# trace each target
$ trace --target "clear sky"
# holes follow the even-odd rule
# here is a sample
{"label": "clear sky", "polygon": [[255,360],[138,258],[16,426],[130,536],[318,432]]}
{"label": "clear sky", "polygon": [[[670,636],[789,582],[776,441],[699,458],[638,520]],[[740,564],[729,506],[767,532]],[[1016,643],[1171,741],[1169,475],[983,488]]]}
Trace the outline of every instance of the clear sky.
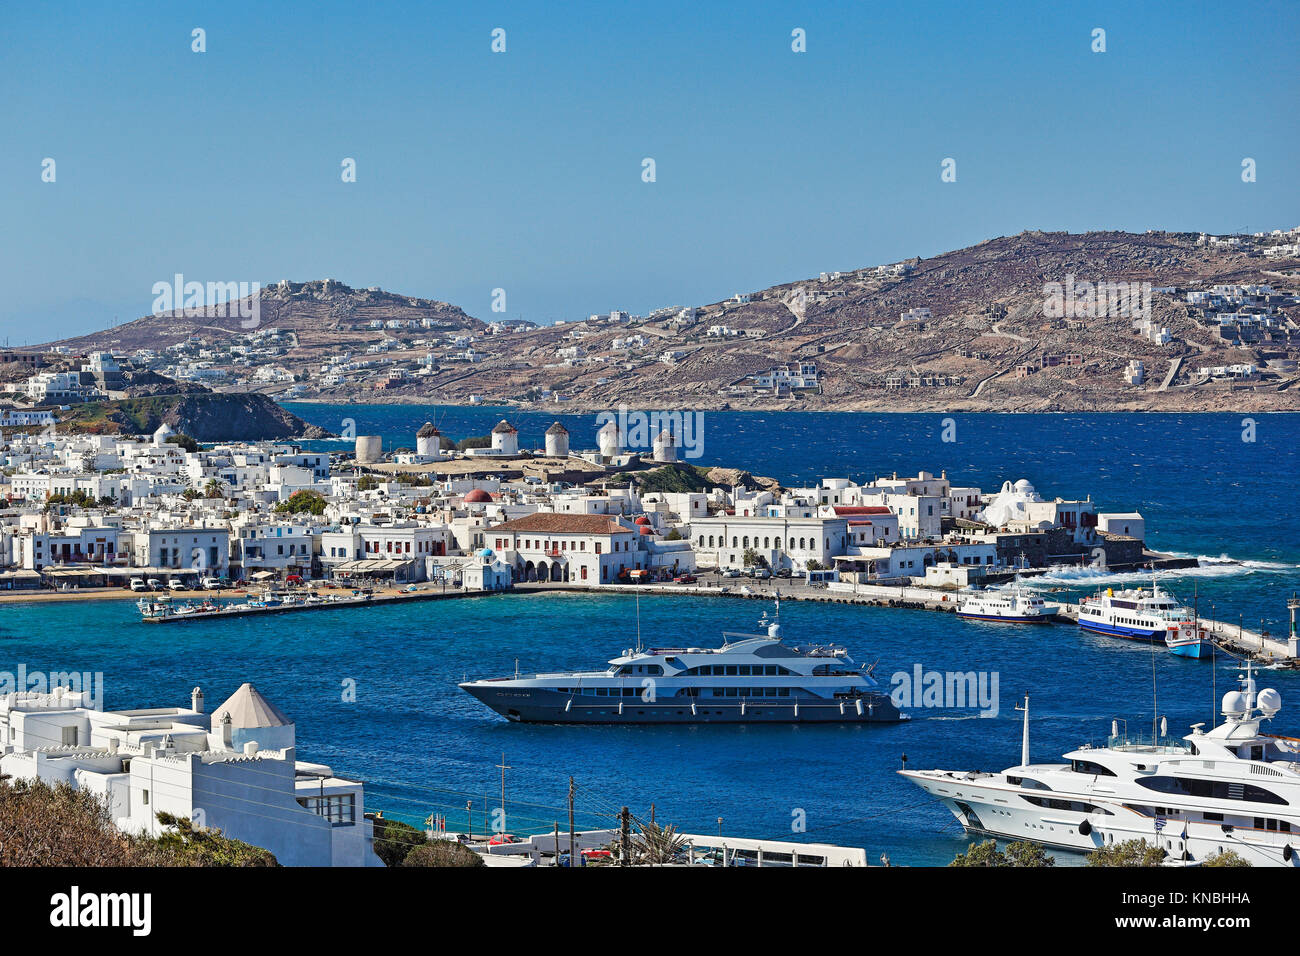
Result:
{"label": "clear sky", "polygon": [[[814,274],[933,254],[1028,228],[1253,231],[1300,225],[1300,2],[1282,2],[765,3],[380,3],[319,1],[297,5],[222,3],[5,4],[0,11],[0,341],[16,346],[92,330],[149,313],[156,281],[263,281],[328,277],[451,302],[490,319],[492,289],[506,289],[507,314],[542,322],[611,310],[698,304]],[[206,53],[191,52],[193,28],[206,30]],[[506,53],[492,53],[492,29],[506,30]],[[1257,182],[1241,181],[1244,157],[1256,160]],[[356,159],[356,183],[341,181],[343,159]],[[956,160],[956,182],[941,182],[943,159]],[[642,182],[642,159],[654,158],[656,182]],[[806,31],[806,53],[792,52],[793,29]],[[43,159],[55,159],[55,183],[42,182]],[[1105,29],[1105,53],[1092,52],[1096,27]]]}

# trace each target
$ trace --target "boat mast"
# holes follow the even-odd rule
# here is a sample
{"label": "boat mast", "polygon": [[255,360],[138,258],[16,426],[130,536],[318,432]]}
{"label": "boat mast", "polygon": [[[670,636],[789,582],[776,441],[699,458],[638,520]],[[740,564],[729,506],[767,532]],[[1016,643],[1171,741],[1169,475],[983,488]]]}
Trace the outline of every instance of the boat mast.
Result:
{"label": "boat mast", "polygon": [[1029,762],[1029,695],[1025,693],[1023,706],[1019,705],[1015,705],[1015,710],[1022,711],[1024,715],[1022,737],[1021,766],[1028,766]]}

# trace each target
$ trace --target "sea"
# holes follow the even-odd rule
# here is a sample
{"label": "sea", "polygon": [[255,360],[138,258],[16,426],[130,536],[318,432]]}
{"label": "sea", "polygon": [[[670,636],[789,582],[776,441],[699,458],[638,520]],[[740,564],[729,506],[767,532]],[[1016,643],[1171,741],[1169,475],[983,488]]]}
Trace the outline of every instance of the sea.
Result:
{"label": "sea", "polygon": [[[1031,759],[1044,763],[1085,742],[1103,743],[1117,720],[1132,733],[1148,733],[1163,718],[1172,734],[1216,718],[1217,702],[1242,672],[1236,660],[1198,661],[1176,658],[1162,648],[1084,634],[1074,627],[1001,625],[912,610],[784,601],[780,613],[787,641],[841,642],[888,687],[922,675],[976,674],[990,693],[987,701],[913,707],[898,725],[826,726],[559,727],[510,724],[456,688],[464,678],[597,667],[641,639],[646,645],[714,645],[724,630],[752,630],[767,604],[720,597],[634,596],[616,593],[484,597],[159,626],[142,624],[130,601],[6,605],[0,611],[0,668],[101,673],[107,708],[187,705],[191,688],[200,685],[213,707],[248,679],[296,723],[298,756],[367,782],[366,808],[418,825],[441,816],[450,829],[484,832],[505,793],[506,829],[517,834],[567,828],[566,797],[573,779],[577,828],[614,827],[621,808],[681,831],[866,847],[869,862],[944,866],[970,842],[946,810],[895,772],[902,767],[996,771],[1019,762],[1023,699],[1029,698]],[[988,491],[1025,477],[1043,497],[1092,498],[1100,511],[1141,512],[1152,549],[1200,558],[1200,567],[1162,576],[1162,585],[1215,619],[1283,635],[1288,627],[1286,601],[1300,586],[1300,522],[1296,510],[1300,416],[1219,414],[904,414],[728,411],[703,413],[698,463],[740,468],[793,485],[832,476],[862,480],[926,470]],[[557,419],[570,430],[572,448],[595,447],[597,416],[485,407],[294,404],[291,411],[334,432],[382,436],[386,450],[415,446],[415,432],[427,420],[454,439],[485,435],[503,417],[519,429],[521,447],[541,447],[543,431]],[[1136,575],[1059,568],[1032,583],[1060,598],[1142,580]],[[1300,698],[1300,674],[1266,669],[1259,685],[1277,687],[1284,701],[1273,732],[1300,734],[1286,704]]]}

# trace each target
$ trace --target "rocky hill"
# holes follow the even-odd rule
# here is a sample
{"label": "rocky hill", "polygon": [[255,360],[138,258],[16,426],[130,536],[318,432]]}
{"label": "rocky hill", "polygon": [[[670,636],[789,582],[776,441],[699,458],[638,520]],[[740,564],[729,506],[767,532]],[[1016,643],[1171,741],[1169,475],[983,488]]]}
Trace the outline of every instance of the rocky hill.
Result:
{"label": "rocky hill", "polygon": [[202,442],[241,440],[267,440],[308,439],[330,437],[327,431],[305,422],[264,395],[255,393],[230,394],[192,392],[183,394],[165,395],[73,405],[60,421],[60,428],[103,434],[151,434],[165,423],[175,432],[182,433]]}
{"label": "rocky hill", "polygon": [[[911,410],[1259,410],[1300,408],[1295,360],[1300,359],[1300,259],[1293,255],[1297,235],[1216,238],[1194,233],[1052,233],[1031,231],[939,255],[805,278],[689,310],[662,310],[645,318],[601,317],[544,327],[487,325],[446,304],[354,289],[330,281],[281,286],[263,291],[260,331],[279,329],[269,348],[242,366],[276,363],[275,376],[240,371],[239,355],[226,355],[234,378],[213,388],[254,388],[279,397],[328,401],[561,403],[568,408],[793,408]],[[155,316],[65,344],[80,348],[154,348],[196,336],[210,344],[250,338],[237,322],[219,328],[172,316]],[[1271,286],[1274,292],[1243,305],[1193,305],[1187,295],[1220,284]],[[795,362],[816,366],[815,388],[772,389],[754,376]],[[1269,317],[1246,338],[1224,337],[1217,314],[1231,309]],[[1113,297],[1115,288],[1138,290],[1142,311],[1136,315]],[[1052,286],[1071,300],[1100,302],[1093,308],[1052,308]],[[1258,373],[1240,379],[1200,370],[1254,366]],[[1133,362],[1142,362],[1142,382],[1131,381]]]}
{"label": "rocky hill", "polygon": [[295,347],[305,350],[362,348],[381,339],[385,322],[412,323],[433,331],[481,331],[484,324],[449,303],[400,295],[374,288],[358,290],[332,279],[296,283],[286,280],[260,289],[255,310],[252,295],[202,308],[163,311],[92,334],[48,343],[52,346],[65,346],[78,353],[100,350],[131,352],[140,349],[161,350],[190,339],[201,339],[212,345],[226,345],[260,329],[277,328],[295,339]]}

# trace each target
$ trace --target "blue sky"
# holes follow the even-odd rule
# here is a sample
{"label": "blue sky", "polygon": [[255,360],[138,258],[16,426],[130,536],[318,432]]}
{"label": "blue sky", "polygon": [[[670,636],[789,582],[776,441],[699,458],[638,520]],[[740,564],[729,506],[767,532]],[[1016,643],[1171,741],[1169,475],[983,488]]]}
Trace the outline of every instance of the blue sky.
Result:
{"label": "blue sky", "polygon": [[[155,281],[264,281],[328,277],[448,301],[489,319],[492,289],[505,288],[508,315],[539,321],[709,301],[809,275],[936,253],[1027,228],[1252,231],[1300,225],[1300,3],[954,3],[734,4],[588,2],[519,4],[315,3],[298,5],[219,3],[8,5],[0,14],[0,272],[0,340],[14,346],[92,330],[148,313]],[[207,52],[191,53],[192,28],[206,29]],[[1241,182],[1242,158],[1257,160],[1257,182]],[[957,182],[940,182],[940,162],[956,159]],[[491,30],[506,29],[506,53],[491,53]],[[357,182],[340,181],[343,158],[357,160]],[[1093,28],[1106,29],[1106,53],[1091,52]],[[794,28],[806,30],[807,53],[791,52]],[[56,183],[41,182],[43,158],[56,160]],[[642,158],[655,159],[657,182],[642,182]]]}

